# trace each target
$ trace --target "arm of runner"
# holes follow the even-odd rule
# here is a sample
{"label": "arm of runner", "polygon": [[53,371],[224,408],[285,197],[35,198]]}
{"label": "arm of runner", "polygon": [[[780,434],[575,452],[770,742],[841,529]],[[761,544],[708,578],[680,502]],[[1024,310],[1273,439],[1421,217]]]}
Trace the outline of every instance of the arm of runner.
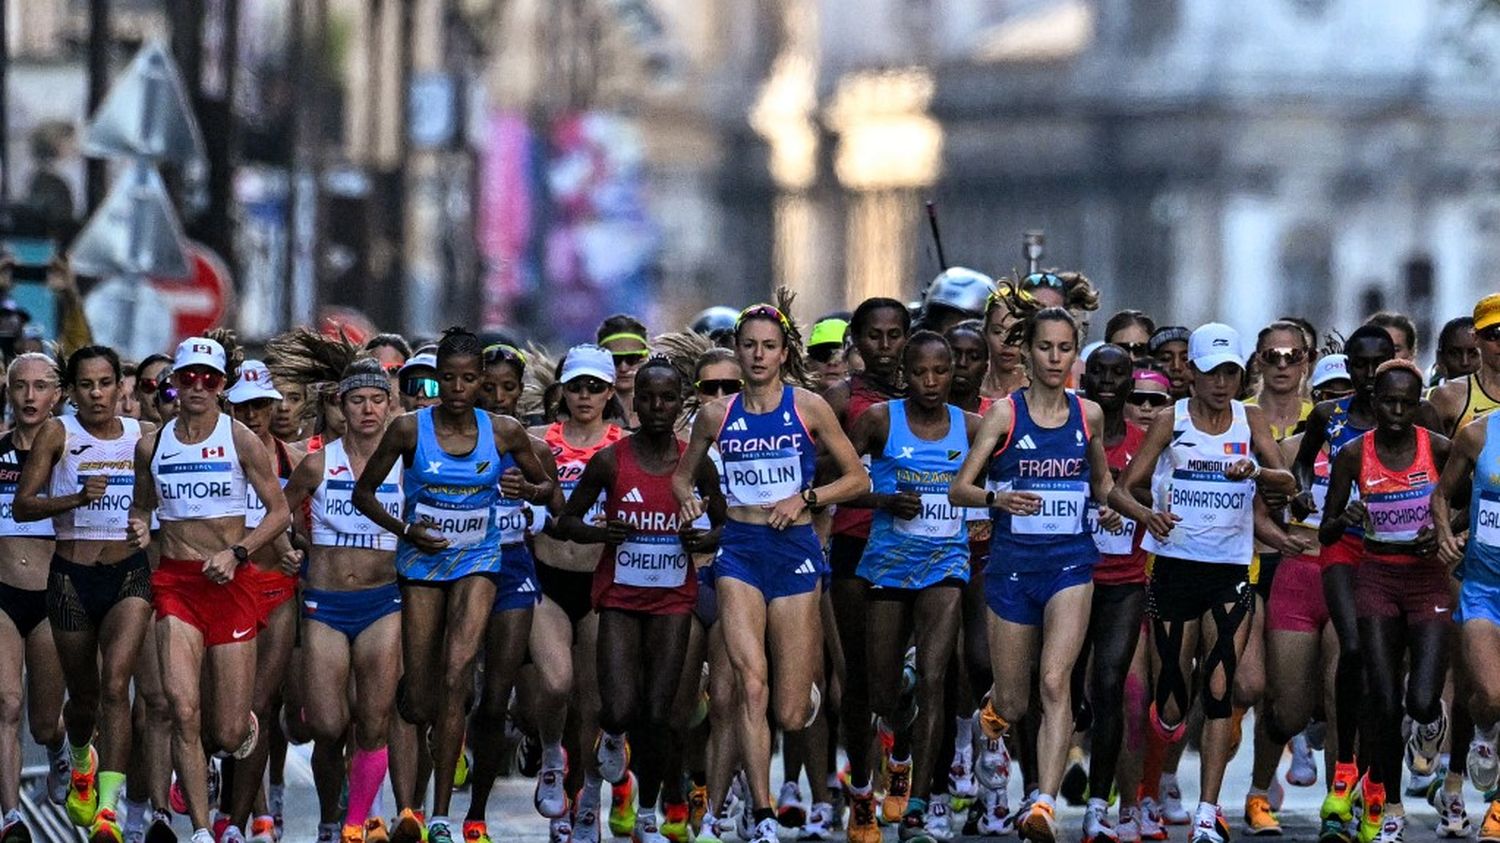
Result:
{"label": "arm of runner", "polygon": [[707,503],[706,511],[711,525],[710,529],[705,530],[694,527],[692,522],[680,522],[679,537],[686,549],[694,553],[708,553],[716,548],[726,516],[727,508],[722,494],[718,472],[711,460],[702,460],[697,477],[697,489],[700,499]]}
{"label": "arm of runner", "polygon": [[704,502],[696,493],[694,479],[700,463],[705,460],[707,453],[723,423],[728,406],[728,398],[719,398],[701,408],[695,420],[685,450],[671,478],[673,494],[679,505],[681,520],[688,523],[694,520],[704,511]]}
{"label": "arm of runner", "polygon": [[1348,527],[1362,525],[1365,515],[1364,504],[1360,501],[1349,502],[1349,491],[1360,474],[1362,447],[1346,447],[1341,449],[1332,462],[1330,473],[1330,484],[1324,512],[1318,531],[1320,543],[1325,546],[1334,544],[1342,537]]}
{"label": "arm of runner", "polygon": [[107,490],[107,478],[104,474],[85,477],[78,492],[65,497],[54,498],[40,495],[47,483],[50,473],[62,454],[66,441],[66,435],[62,422],[56,419],[50,419],[42,425],[32,444],[30,455],[22,469],[13,503],[13,514],[16,522],[32,522],[42,520],[88,504],[102,497]]}
{"label": "arm of runner", "polygon": [[[1003,436],[1007,437],[1014,421],[1011,401],[1002,400],[995,402],[983,417],[973,434],[969,451],[949,487],[949,502],[955,506],[980,508],[993,506],[1012,511],[1005,503],[1014,495],[1009,492],[998,492],[991,502],[983,484],[983,478],[992,456],[999,447]],[[1015,493],[1031,499],[1040,504],[1039,498],[1032,493]]]}
{"label": "arm of runner", "polygon": [[522,499],[530,503],[540,503],[550,499],[555,482],[554,477],[549,475],[533,449],[531,437],[520,423],[507,417],[491,416],[496,440],[504,446],[502,450],[512,454],[517,464],[517,470],[507,470],[501,477],[501,491],[506,497]]}
{"label": "arm of runner", "polygon": [[290,525],[290,512],[273,467],[271,456],[257,436],[241,423],[235,421],[232,426],[234,440],[247,485],[251,487],[265,504],[266,512],[262,522],[246,534],[239,543],[252,554],[271,543],[279,536],[284,536]]}
{"label": "arm of runner", "polygon": [[1258,466],[1247,459],[1239,462],[1225,476],[1238,480],[1250,478],[1255,480],[1258,490],[1273,509],[1285,505],[1286,499],[1297,490],[1297,480],[1293,473],[1285,468],[1280,449],[1260,407],[1245,406],[1246,416],[1251,432],[1251,449],[1260,462]]}
{"label": "arm of runner", "polygon": [[[858,455],[873,457],[882,453],[889,435],[890,421],[889,404],[883,403],[872,406],[855,421],[849,433],[850,443]],[[873,509],[882,509],[894,513],[898,518],[911,519],[920,513],[921,501],[920,496],[911,492],[898,492],[894,494],[877,493],[872,489],[844,503],[846,507]]]}
{"label": "arm of runner", "polygon": [[1314,467],[1319,453],[1327,442],[1326,433],[1329,414],[1333,406],[1332,402],[1322,402],[1314,407],[1305,424],[1298,449],[1290,467],[1296,479],[1300,490],[1290,502],[1291,513],[1295,519],[1301,520],[1317,509],[1311,491],[1315,477]]}
{"label": "arm of runner", "polygon": [[558,537],[580,544],[621,543],[629,532],[626,522],[610,519],[602,526],[589,523],[585,520],[588,512],[599,498],[614,482],[617,475],[616,444],[602,449],[593,455],[585,466],[577,484],[568,498],[558,519],[556,530]]}
{"label": "arm of runner", "polygon": [[1089,430],[1097,432],[1089,438],[1087,453],[1090,464],[1090,486],[1092,495],[1098,507],[1096,516],[1101,526],[1110,531],[1118,531],[1124,526],[1120,513],[1111,507],[1109,503],[1114,484],[1109,466],[1102,433],[1104,429],[1104,415],[1101,407],[1092,400],[1082,399],[1081,403]]}
{"label": "arm of runner", "polygon": [[1159,540],[1164,540],[1181,517],[1169,512],[1156,511],[1136,500],[1134,490],[1141,488],[1148,489],[1159,458],[1170,444],[1175,422],[1173,413],[1157,414],[1140,449],[1134,456],[1114,484],[1109,500],[1115,510],[1145,526]]}
{"label": "arm of runner", "polygon": [[1256,540],[1270,546],[1286,557],[1301,555],[1314,549],[1307,539],[1290,534],[1271,516],[1271,510],[1263,499],[1258,496],[1254,500],[1254,533]]}
{"label": "arm of runner", "polygon": [[435,553],[447,547],[447,541],[434,527],[424,522],[409,525],[384,510],[376,496],[380,482],[398,462],[415,449],[415,416],[403,415],[394,420],[387,428],[379,444],[357,481],[351,496],[354,506],[377,526],[410,542],[423,554]]}
{"label": "arm of runner", "polygon": [[[321,483],[325,466],[324,452],[320,450],[303,458],[294,469],[283,492],[289,512],[300,512],[302,507],[311,497]],[[293,531],[306,542],[306,525],[301,518],[294,518],[292,525]]]}
{"label": "arm of runner", "polygon": [[1430,508],[1437,545],[1438,556],[1452,571],[1463,561],[1466,541],[1455,523],[1455,510],[1451,501],[1466,499],[1476,463],[1485,443],[1487,428],[1485,424],[1471,424],[1459,431],[1431,498]]}
{"label": "arm of runner", "polygon": [[150,542],[150,518],[157,506],[156,488],[150,465],[160,430],[143,434],[136,444],[134,459],[135,479],[131,509],[128,522],[128,541],[143,550]]}
{"label": "arm of runner", "polygon": [[[869,474],[848,439],[829,405],[820,396],[798,387],[794,393],[796,408],[811,436],[825,447],[834,461],[839,476],[831,482],[810,490],[811,495],[820,506],[843,503],[869,490],[871,484]],[[784,520],[783,526],[789,525],[809,506],[801,494],[793,495],[770,507],[772,514],[769,522],[774,528],[778,519]]]}

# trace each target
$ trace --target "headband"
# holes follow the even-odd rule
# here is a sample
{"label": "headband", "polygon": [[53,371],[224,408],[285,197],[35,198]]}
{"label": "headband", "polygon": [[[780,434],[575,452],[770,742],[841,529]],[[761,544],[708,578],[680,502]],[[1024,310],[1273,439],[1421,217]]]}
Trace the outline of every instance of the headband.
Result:
{"label": "headband", "polygon": [[390,394],[390,384],[389,379],[385,374],[369,373],[359,373],[344,378],[338,384],[337,394],[340,401],[350,391],[361,388],[378,388]]}
{"label": "headband", "polygon": [[608,335],[598,341],[600,346],[612,341],[625,339],[637,341],[649,348],[649,343],[646,337],[630,331],[625,331]]}
{"label": "headband", "polygon": [[1164,345],[1171,342],[1188,342],[1192,333],[1186,327],[1174,326],[1160,328],[1150,336],[1147,344],[1149,353],[1154,354]]}
{"label": "headband", "polygon": [[1169,390],[1171,387],[1170,380],[1164,375],[1153,370],[1145,369],[1137,369],[1134,373],[1134,380],[1155,383]]}

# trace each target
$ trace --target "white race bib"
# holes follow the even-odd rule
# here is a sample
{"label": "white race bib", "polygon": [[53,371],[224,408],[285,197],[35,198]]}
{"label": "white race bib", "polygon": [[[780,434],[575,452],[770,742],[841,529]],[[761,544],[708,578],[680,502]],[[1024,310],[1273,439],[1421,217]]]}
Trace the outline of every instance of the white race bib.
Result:
{"label": "white race bib", "polygon": [[614,582],[621,585],[646,588],[677,588],[685,583],[690,564],[688,556],[676,535],[630,535],[617,549],[615,555]]}
{"label": "white race bib", "polygon": [[741,504],[756,505],[773,504],[795,495],[802,489],[801,460],[800,454],[794,452],[785,455],[775,456],[764,456],[738,461],[725,459],[726,482],[732,497]]}
{"label": "white race bib", "polygon": [[1414,543],[1422,529],[1431,526],[1430,499],[1431,487],[1423,487],[1402,492],[1387,494],[1375,494],[1365,500],[1367,515],[1366,524],[1368,538],[1387,543]]}
{"label": "white race bib", "polygon": [[528,527],[528,506],[523,503],[515,505],[507,505],[503,502],[494,509],[495,524],[500,535],[500,545],[511,545],[520,543],[524,540]]}
{"label": "white race bib", "polygon": [[1181,519],[1178,525],[1191,531],[1211,530],[1217,528],[1230,528],[1238,531],[1243,521],[1243,514],[1251,505],[1253,483],[1246,481],[1220,481],[1173,477],[1168,488],[1170,497],[1168,511]]}
{"label": "white race bib", "polygon": [[1088,497],[1087,484],[1082,481],[1066,480],[1024,479],[1015,481],[1011,491],[1032,493],[1041,498],[1041,508],[1037,514],[1023,516],[1011,515],[1011,533],[1018,535],[1036,535],[1055,536],[1080,534],[1084,528],[1084,513]]}
{"label": "white race bib", "polygon": [[492,512],[489,508],[474,510],[462,510],[438,508],[425,504],[419,503],[413,508],[417,521],[429,521],[448,540],[450,549],[472,546],[482,541],[488,532]]}
{"label": "white race bib", "polygon": [[1474,534],[1470,539],[1490,547],[1500,547],[1500,500],[1494,500],[1482,494],[1479,503]]}
{"label": "white race bib", "polygon": [[966,519],[967,510],[956,507],[950,503],[946,492],[924,492],[920,494],[921,511],[917,517],[909,520],[897,518],[893,519],[893,527],[897,533],[919,537],[945,539],[957,536]]}
{"label": "white race bib", "polygon": [[[73,511],[74,525],[81,528],[104,529],[115,531],[123,531],[127,529],[129,512],[133,499],[133,490],[134,478],[130,475],[111,475],[103,497]],[[81,490],[84,478],[80,477],[79,486]]]}
{"label": "white race bib", "polygon": [[1098,520],[1096,507],[1090,506],[1087,510],[1087,522],[1094,539],[1096,547],[1101,554],[1120,556],[1130,555],[1134,549],[1134,541],[1138,523],[1121,515],[1122,525],[1118,531],[1107,531]]}

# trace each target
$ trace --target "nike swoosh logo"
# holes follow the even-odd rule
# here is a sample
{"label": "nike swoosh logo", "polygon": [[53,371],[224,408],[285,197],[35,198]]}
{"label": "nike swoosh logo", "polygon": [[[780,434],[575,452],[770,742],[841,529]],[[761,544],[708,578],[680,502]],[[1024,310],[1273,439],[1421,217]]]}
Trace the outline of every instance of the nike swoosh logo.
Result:
{"label": "nike swoosh logo", "polygon": [[173,452],[171,453],[165,453],[161,456],[164,461],[173,459],[181,454],[183,452]]}
{"label": "nike swoosh logo", "polygon": [[247,629],[243,630],[232,630],[232,638],[236,640],[243,639],[251,633],[252,629]]}

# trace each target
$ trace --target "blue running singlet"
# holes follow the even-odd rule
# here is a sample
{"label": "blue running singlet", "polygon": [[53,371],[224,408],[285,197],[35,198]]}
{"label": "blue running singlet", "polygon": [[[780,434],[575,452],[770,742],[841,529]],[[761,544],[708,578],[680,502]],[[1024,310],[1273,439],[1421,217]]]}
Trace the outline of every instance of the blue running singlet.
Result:
{"label": "blue running singlet", "polygon": [[404,490],[404,522],[431,521],[449,542],[449,546],[435,555],[424,555],[404,539],[398,542],[396,568],[403,579],[444,582],[475,574],[499,573],[502,558],[494,508],[499,498],[498,481],[504,466],[514,462],[507,453],[504,461],[496,446],[491,420],[485,411],[474,408],[477,431],[475,447],[467,454],[455,455],[442,450],[433,427],[433,407],[416,411],[417,441],[411,464],[401,473]]}

